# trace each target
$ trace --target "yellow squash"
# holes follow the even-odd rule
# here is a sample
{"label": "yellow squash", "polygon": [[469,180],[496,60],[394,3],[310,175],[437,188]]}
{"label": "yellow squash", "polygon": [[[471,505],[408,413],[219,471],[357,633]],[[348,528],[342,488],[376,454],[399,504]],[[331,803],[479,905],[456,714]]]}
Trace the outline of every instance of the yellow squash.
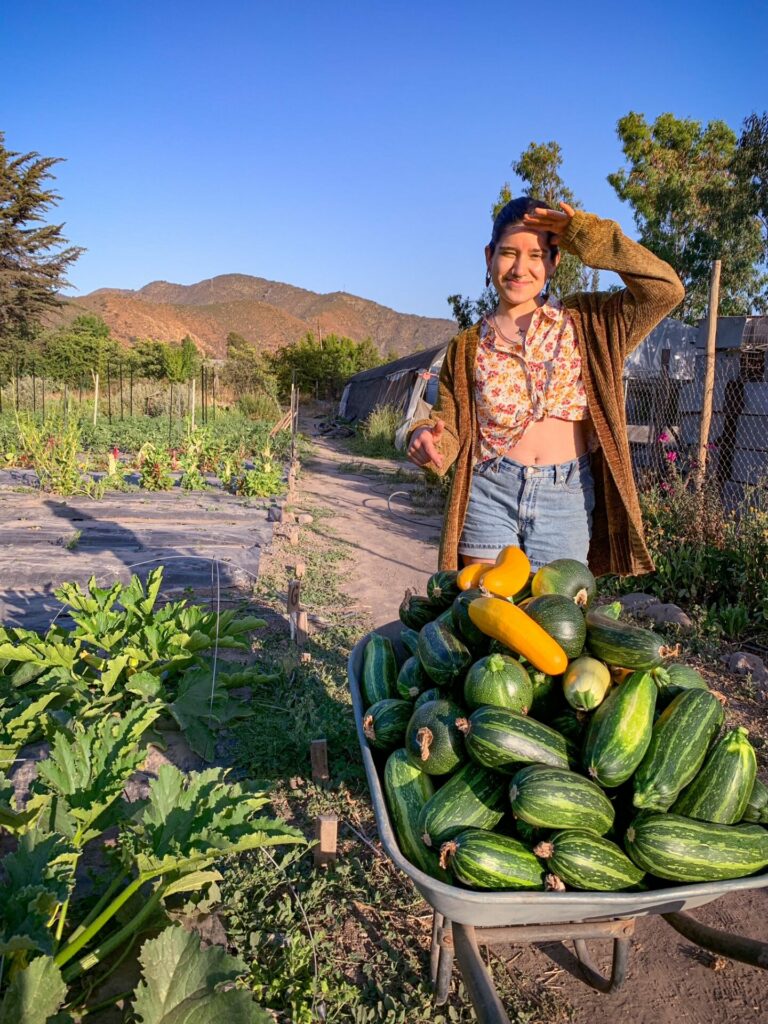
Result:
{"label": "yellow squash", "polygon": [[559,675],[564,672],[568,664],[568,658],[560,645],[522,610],[510,602],[496,597],[474,599],[469,606],[469,616],[474,625],[482,632],[522,655],[536,668],[550,675]]}
{"label": "yellow squash", "polygon": [[510,598],[522,590],[528,582],[530,574],[530,563],[528,557],[518,546],[507,546],[501,550],[493,567],[488,568],[482,577],[481,585],[483,589],[498,597]]}
{"label": "yellow squash", "polygon": [[456,582],[459,590],[464,591],[476,588],[480,585],[481,577],[493,567],[488,563],[480,562],[482,563],[473,563],[464,567],[458,572]]}

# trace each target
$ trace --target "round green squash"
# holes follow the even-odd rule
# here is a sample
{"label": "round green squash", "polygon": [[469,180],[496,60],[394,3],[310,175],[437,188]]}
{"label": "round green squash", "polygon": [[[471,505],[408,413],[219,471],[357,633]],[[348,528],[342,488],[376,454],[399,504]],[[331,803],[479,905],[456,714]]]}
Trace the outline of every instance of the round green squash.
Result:
{"label": "round green squash", "polygon": [[477,661],[470,668],[465,679],[463,692],[466,705],[472,710],[485,705],[505,707],[522,714],[528,713],[533,697],[533,687],[530,677],[518,660],[501,654],[492,654]]}
{"label": "round green squash", "polygon": [[457,720],[462,720],[466,712],[458,705],[448,700],[427,701],[414,710],[407,726],[404,745],[411,763],[430,775],[448,775],[467,759],[463,736],[456,724]]}
{"label": "round green squash", "polygon": [[594,576],[586,565],[576,560],[566,558],[554,560],[541,568],[535,573],[531,582],[531,591],[534,597],[550,594],[558,594],[569,598],[582,607],[588,607],[597,594],[597,584]]}
{"label": "round green squash", "polygon": [[547,594],[533,598],[527,603],[524,610],[542,629],[557,641],[570,659],[578,658],[583,649],[586,638],[586,624],[583,613],[575,602],[569,597],[557,594]]}

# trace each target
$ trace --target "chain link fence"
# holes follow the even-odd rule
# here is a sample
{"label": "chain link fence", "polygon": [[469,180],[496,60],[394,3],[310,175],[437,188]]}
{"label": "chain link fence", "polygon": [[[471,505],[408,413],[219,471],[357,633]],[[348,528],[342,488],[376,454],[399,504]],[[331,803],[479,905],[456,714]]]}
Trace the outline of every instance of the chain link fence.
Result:
{"label": "chain link fence", "polygon": [[[725,508],[736,508],[743,499],[746,487],[768,488],[768,317],[721,317],[718,326],[711,417],[705,452],[705,488],[717,488]],[[700,458],[700,437],[705,399],[706,356],[703,348],[696,348],[677,369],[674,365],[674,352],[662,351],[658,366],[653,373],[636,373],[625,380],[627,416],[635,473],[640,486],[663,479],[670,471],[670,463],[681,473],[696,472]]]}

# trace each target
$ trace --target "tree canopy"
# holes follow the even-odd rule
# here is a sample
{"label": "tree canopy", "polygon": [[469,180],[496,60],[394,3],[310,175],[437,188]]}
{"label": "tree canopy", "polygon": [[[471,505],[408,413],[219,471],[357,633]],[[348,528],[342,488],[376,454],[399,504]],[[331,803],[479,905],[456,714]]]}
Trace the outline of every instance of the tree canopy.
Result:
{"label": "tree canopy", "polygon": [[280,348],[269,360],[282,394],[287,394],[290,390],[291,382],[294,372],[297,385],[301,391],[312,394],[316,392],[323,397],[339,397],[347,379],[357,373],[381,364],[381,356],[370,338],[357,342],[350,338],[331,334],[318,338],[310,331],[301,340],[291,345]]}
{"label": "tree canopy", "polygon": [[758,204],[765,199],[765,119],[749,119],[740,145],[733,130],[722,121],[700,122],[663,113],[650,125],[640,113],[632,112],[619,120],[617,130],[628,165],[607,177],[621,199],[631,204],[641,243],[672,265],[686,286],[686,298],[674,315],[692,323],[705,315],[708,305],[708,288],[712,260],[722,259],[720,314],[733,316],[767,309],[764,229],[758,215]]}
{"label": "tree canopy", "polygon": [[68,245],[61,225],[44,223],[48,212],[61,198],[47,183],[53,178],[52,168],[60,162],[60,158],[44,157],[35,152],[22,154],[6,148],[4,132],[0,132],[0,342],[7,344],[33,336],[44,312],[60,303],[59,292],[66,284],[65,276],[68,269],[84,250],[77,246]]}

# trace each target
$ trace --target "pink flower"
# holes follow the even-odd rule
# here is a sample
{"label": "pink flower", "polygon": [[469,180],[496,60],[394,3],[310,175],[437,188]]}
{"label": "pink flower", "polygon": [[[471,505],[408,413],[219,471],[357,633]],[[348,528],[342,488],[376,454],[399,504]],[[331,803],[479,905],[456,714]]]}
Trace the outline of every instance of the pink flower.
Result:
{"label": "pink flower", "polygon": [[119,456],[119,450],[117,446],[113,447],[112,452],[113,458],[117,460]]}
{"label": "pink flower", "polygon": [[677,452],[673,450],[666,452],[666,457],[668,461],[673,462],[677,461]]}
{"label": "pink flower", "polygon": [[718,446],[717,445],[716,443],[710,442],[711,443],[707,443],[706,448],[709,450],[716,450]]}
{"label": "pink flower", "polygon": [[665,432],[661,432],[656,440],[660,443],[666,443],[669,439],[669,435]]}
{"label": "pink flower", "polygon": [[668,492],[672,490],[672,488],[670,484],[666,482],[662,482],[660,486],[663,491]]}

